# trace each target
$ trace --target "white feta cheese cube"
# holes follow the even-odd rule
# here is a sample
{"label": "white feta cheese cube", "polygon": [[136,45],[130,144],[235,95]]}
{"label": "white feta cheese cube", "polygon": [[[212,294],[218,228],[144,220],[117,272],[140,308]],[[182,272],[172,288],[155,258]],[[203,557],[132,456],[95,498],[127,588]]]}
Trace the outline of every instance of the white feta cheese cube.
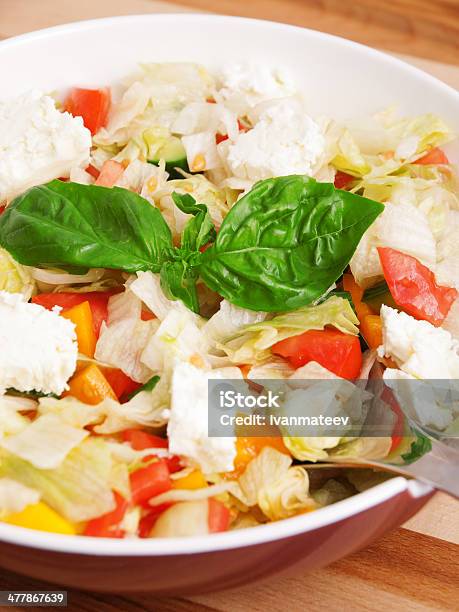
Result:
{"label": "white feta cheese cube", "polygon": [[0,201],[9,201],[31,187],[61,177],[68,177],[73,167],[86,167],[89,162],[91,142],[91,133],[83,124],[81,117],[73,117],[68,113],[58,111],[52,98],[34,90],[15,99],[0,103]]}
{"label": "white feta cheese cube", "polygon": [[0,291],[0,394],[10,387],[25,392],[33,390],[47,394],[52,393],[59,395],[67,388],[67,381],[75,371],[78,351],[74,324],[69,320],[59,316],[58,311],[50,311],[37,304],[27,303],[21,294],[13,294]]}

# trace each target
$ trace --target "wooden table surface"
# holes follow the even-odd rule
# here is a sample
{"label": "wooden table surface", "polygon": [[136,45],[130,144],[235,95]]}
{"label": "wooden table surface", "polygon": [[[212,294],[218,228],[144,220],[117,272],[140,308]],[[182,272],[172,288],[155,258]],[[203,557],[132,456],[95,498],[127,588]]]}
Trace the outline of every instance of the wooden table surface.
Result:
{"label": "wooden table surface", "polygon": [[[459,526],[457,502],[443,494],[437,494],[420,513],[400,528],[368,548],[333,564],[327,568],[303,575],[274,579],[267,584],[253,585],[220,593],[186,598],[153,599],[148,596],[113,596],[69,591],[69,609],[89,612],[215,610],[236,612],[300,610],[337,612],[341,610],[381,612],[391,609],[406,612],[424,610],[459,610]],[[396,53],[459,89],[459,0],[453,0],[267,0],[182,0],[178,3],[150,0],[14,0],[0,0],[0,39],[40,28],[76,20],[113,15],[159,12],[197,11],[201,10],[263,18],[293,23],[336,34]],[[0,590],[49,590],[53,586],[0,570]]]}

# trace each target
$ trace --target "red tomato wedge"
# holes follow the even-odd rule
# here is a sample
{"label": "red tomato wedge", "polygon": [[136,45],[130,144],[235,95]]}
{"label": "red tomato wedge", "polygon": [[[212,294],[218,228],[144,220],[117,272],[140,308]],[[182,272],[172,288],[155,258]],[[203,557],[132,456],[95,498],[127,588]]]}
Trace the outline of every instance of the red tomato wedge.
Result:
{"label": "red tomato wedge", "polygon": [[115,368],[102,367],[102,371],[118,399],[135,391],[142,385],[132,380],[132,379],[119,369]]}
{"label": "red tomato wedge", "polygon": [[172,489],[172,482],[167,464],[164,459],[161,459],[143,468],[138,469],[130,474],[131,493],[132,501],[134,505],[146,502],[153,497]]}
{"label": "red tomato wedge", "polygon": [[385,278],[394,301],[407,313],[419,319],[425,320],[436,326],[441,326],[458,294],[457,289],[437,285],[433,272],[413,257],[391,248],[379,246],[378,251]]}
{"label": "red tomato wedge", "polygon": [[88,300],[93,317],[94,330],[98,338],[102,322],[107,320],[108,316],[108,300],[116,292],[112,291],[105,292],[69,293],[46,293],[37,295],[32,298],[32,302],[40,305],[50,310],[55,306],[59,306],[65,309],[71,308]]}
{"label": "red tomato wedge", "polygon": [[6,209],[6,204],[4,205],[0,205],[0,216]]}
{"label": "red tomato wedge", "polygon": [[287,359],[294,368],[298,368],[311,361],[315,361],[338,376],[348,379],[354,379],[358,377],[362,364],[362,353],[358,337],[346,334],[334,329],[326,329],[322,330],[311,330],[299,335],[278,342],[272,348],[272,352]]}
{"label": "red tomato wedge", "polygon": [[122,497],[122,496],[115,492],[114,494],[116,503],[116,506],[114,510],[97,518],[90,520],[87,524],[83,533],[86,536],[116,538],[121,538],[124,536],[124,532],[118,527],[123,518],[129,506],[129,501]]}
{"label": "red tomato wedge", "polygon": [[125,168],[122,164],[113,160],[109,160],[104,162],[99,175],[95,182],[95,185],[106,187],[113,187],[115,184],[121,177],[124,172]]}
{"label": "red tomato wedge", "polygon": [[153,313],[147,310],[142,310],[141,313],[141,320],[143,321],[147,321],[154,320],[156,317]]}
{"label": "red tomato wedge", "polygon": [[70,91],[65,103],[65,110],[74,116],[81,116],[85,125],[93,135],[102,127],[106,125],[111,104],[111,94],[108,88],[96,90],[88,89],[75,88]]}
{"label": "red tomato wedge", "polygon": [[[215,135],[217,145],[226,140],[229,138],[227,134],[216,133],[216,137]],[[249,131],[250,128],[246,127],[238,118],[238,124],[239,132],[245,132]],[[210,102],[213,103],[215,103],[215,101]]]}
{"label": "red tomato wedge", "polygon": [[221,502],[212,498],[208,498],[208,523],[209,533],[223,532],[228,530],[230,519],[230,513],[228,508]]}
{"label": "red tomato wedge", "polygon": [[127,429],[121,433],[123,441],[128,442],[134,450],[144,450],[148,448],[168,448],[168,440],[164,438],[150,434],[139,429]]}
{"label": "red tomato wedge", "polygon": [[415,161],[414,164],[426,165],[437,164],[449,164],[449,161],[445,153],[439,148],[432,148],[429,152],[422,157]]}
{"label": "red tomato wedge", "polygon": [[[143,450],[149,448],[168,448],[168,440],[148,433],[139,429],[129,429],[122,432],[122,437],[123,441],[128,442],[134,450]],[[177,472],[183,468],[180,457],[176,455],[164,459],[166,462],[170,473]]]}
{"label": "red tomato wedge", "polygon": [[334,182],[334,186],[338,189],[345,189],[349,184],[355,180],[355,177],[346,173],[341,171],[337,171],[335,177]]}
{"label": "red tomato wedge", "polygon": [[89,174],[95,179],[99,178],[100,172],[96,167],[91,164],[90,164],[86,167],[85,171]]}
{"label": "red tomato wedge", "polygon": [[173,505],[172,503],[165,503],[153,507],[153,510],[147,514],[140,520],[139,525],[138,534],[140,538],[148,538],[154,525],[159,517],[162,513]]}

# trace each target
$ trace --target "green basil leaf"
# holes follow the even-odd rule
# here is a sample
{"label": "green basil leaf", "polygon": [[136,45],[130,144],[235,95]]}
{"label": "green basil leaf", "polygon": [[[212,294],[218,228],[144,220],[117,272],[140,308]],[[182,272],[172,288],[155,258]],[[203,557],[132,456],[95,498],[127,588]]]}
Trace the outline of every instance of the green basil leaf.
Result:
{"label": "green basil leaf", "polygon": [[348,264],[363,234],[385,207],[381,204],[345,191],[335,189],[331,183],[320,183],[306,176],[292,175],[260,181],[234,205],[224,220],[213,245],[202,254],[200,273],[206,284],[234,304],[248,309],[266,311],[289,311],[309,304],[323,295],[341,275]]}
{"label": "green basil leaf", "polygon": [[198,250],[209,243],[215,241],[216,235],[215,228],[209,214],[201,212],[189,220],[184,229],[181,239],[181,247],[187,251],[193,251]]}
{"label": "green basil leaf", "polygon": [[410,449],[407,453],[401,455],[401,457],[404,461],[405,464],[410,464],[432,450],[432,444],[429,438],[422,434],[418,430],[413,430],[416,435],[416,439],[412,443]]}
{"label": "green basil leaf", "polygon": [[172,198],[175,204],[180,210],[186,214],[196,215],[200,212],[207,212],[207,206],[204,204],[197,204],[195,198],[189,194],[181,194],[177,192],[172,192]]}
{"label": "green basil leaf", "polygon": [[146,391],[151,392],[156,386],[160,379],[159,375],[155,375],[140,387],[126,396],[126,399],[129,400],[136,396],[138,394],[143,391]]}
{"label": "green basil leaf", "polygon": [[175,300],[179,299],[192,311],[199,314],[199,304],[196,286],[198,275],[197,271],[193,268],[189,266],[186,260],[182,260],[165,262],[162,267],[160,274],[161,286],[164,292],[169,299]]}
{"label": "green basil leaf", "polygon": [[144,198],[128,190],[116,187],[110,188],[54,180],[48,184],[32,188],[14,200],[0,217],[0,244],[20,263],[33,266],[54,267],[71,270],[78,268],[111,268],[131,272],[150,270],[158,273],[172,246],[171,233],[159,210],[150,205]]}
{"label": "green basil leaf", "polygon": [[172,196],[174,202],[183,213],[195,215],[188,222],[184,229],[181,239],[181,247],[186,251],[195,251],[209,243],[214,241],[216,237],[216,233],[214,225],[205,204],[197,204],[194,198],[189,194],[183,195],[173,191]]}

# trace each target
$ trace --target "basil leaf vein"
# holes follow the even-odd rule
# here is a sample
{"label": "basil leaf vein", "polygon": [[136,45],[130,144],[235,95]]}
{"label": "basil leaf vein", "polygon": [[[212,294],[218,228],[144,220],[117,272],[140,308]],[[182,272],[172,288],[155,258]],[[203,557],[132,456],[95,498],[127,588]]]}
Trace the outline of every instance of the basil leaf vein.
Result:
{"label": "basil leaf vein", "polygon": [[324,294],[341,275],[348,264],[363,234],[385,207],[381,204],[345,191],[335,189],[332,184],[320,183],[306,176],[293,175],[260,181],[236,203],[223,221],[214,244],[203,253],[200,274],[208,286],[236,305],[254,310],[269,311],[284,311],[296,309],[314,301]]}
{"label": "basil leaf vein", "polygon": [[45,185],[32,188],[12,202],[0,218],[0,244],[21,264],[40,267],[57,267],[70,270],[76,268],[112,268],[130,272],[150,270],[158,273],[172,246],[171,232],[160,212],[139,195],[121,188],[107,188],[55,180]]}

